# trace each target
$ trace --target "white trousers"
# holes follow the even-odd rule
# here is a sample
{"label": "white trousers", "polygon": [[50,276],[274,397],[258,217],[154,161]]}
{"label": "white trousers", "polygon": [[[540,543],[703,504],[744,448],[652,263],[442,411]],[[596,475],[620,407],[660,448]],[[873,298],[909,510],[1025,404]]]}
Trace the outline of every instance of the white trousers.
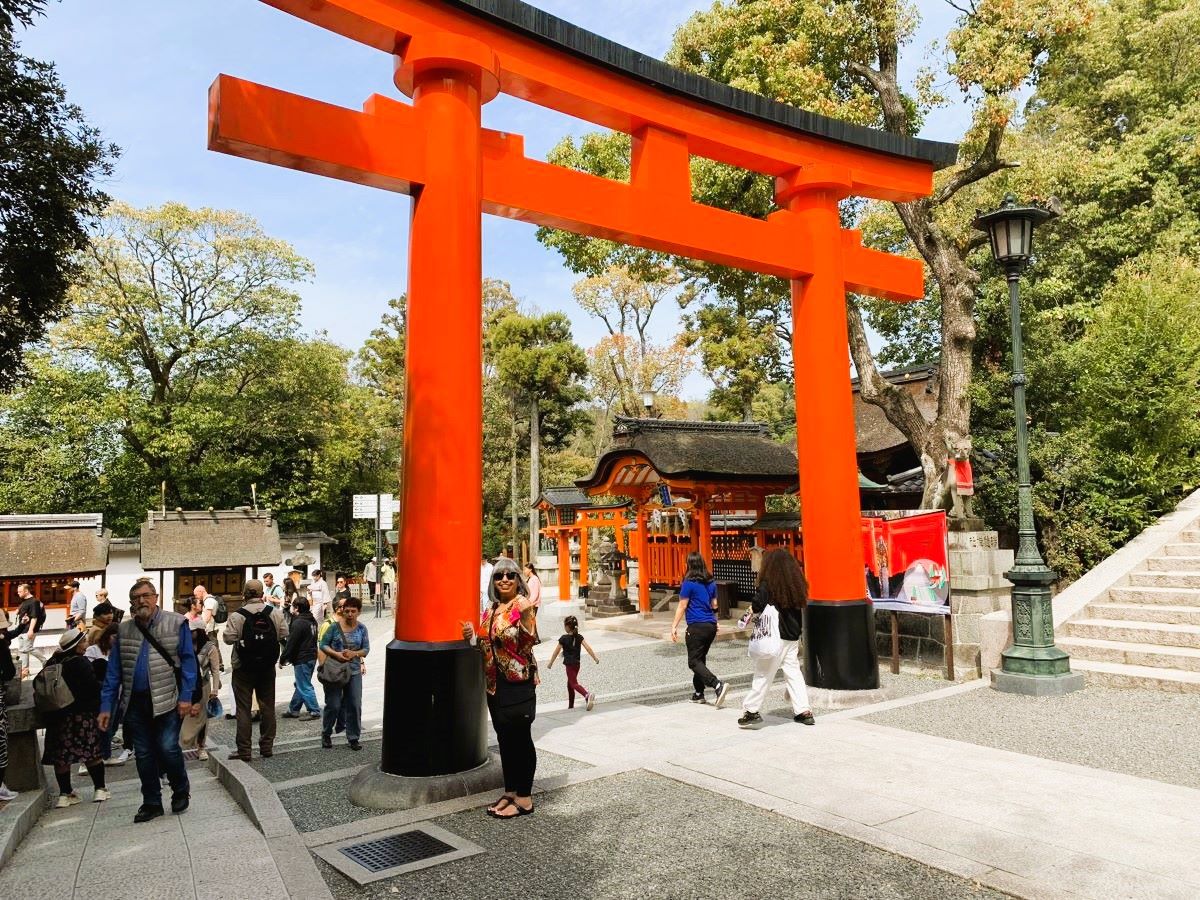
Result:
{"label": "white trousers", "polygon": [[798,657],[799,641],[783,641],[781,650],[776,656],[763,659],[755,659],[752,684],[751,688],[743,701],[742,707],[744,711],[756,713],[760,712],[768,690],[778,670],[782,669],[794,714],[810,711],[808,694]]}

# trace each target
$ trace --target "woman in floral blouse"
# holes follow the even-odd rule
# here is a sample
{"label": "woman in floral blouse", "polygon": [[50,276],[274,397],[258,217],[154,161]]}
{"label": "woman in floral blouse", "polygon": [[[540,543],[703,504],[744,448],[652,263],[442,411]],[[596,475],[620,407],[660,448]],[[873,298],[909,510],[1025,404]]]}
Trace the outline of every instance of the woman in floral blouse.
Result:
{"label": "woman in floral blouse", "polygon": [[[535,810],[531,795],[537,759],[531,729],[536,713],[536,687],[540,682],[533,650],[536,639],[535,611],[516,562],[503,556],[495,564],[488,590],[490,605],[481,615],[478,643],[483,659],[489,712],[498,741],[505,784],[504,794],[486,811],[495,818],[508,819],[530,814]],[[469,623],[463,623],[464,640],[476,641],[476,629]]]}

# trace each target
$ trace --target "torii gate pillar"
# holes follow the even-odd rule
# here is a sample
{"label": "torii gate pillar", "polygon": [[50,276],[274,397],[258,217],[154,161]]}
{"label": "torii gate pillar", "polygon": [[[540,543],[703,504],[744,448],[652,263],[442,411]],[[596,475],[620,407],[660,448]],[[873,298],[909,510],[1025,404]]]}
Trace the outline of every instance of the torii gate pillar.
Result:
{"label": "torii gate pillar", "polygon": [[[395,84],[410,97],[422,127],[412,135],[426,146],[424,185],[414,193],[410,241],[403,461],[400,511],[395,639],[387,646],[381,773],[373,777],[403,776],[428,782],[416,794],[421,803],[440,799],[439,776],[470,780],[471,790],[487,789],[496,781],[495,764],[489,765],[482,670],[477,650],[462,642],[461,623],[479,621],[478,575],[481,553],[482,483],[481,150],[481,106],[498,94],[498,64],[494,53],[479,41],[457,35],[414,37],[396,68]],[[394,806],[395,790],[372,784],[369,777],[356,783],[351,799],[362,805]]]}
{"label": "torii gate pillar", "polygon": [[860,691],[880,688],[872,602],[868,598],[863,559],[853,400],[848,375],[845,279],[838,202],[852,193],[850,172],[835,166],[814,165],[777,179],[776,203],[797,216],[806,233],[805,238],[819,264],[808,278],[792,280],[793,359],[804,360],[806,378],[795,378],[801,520],[810,597],[806,612],[805,667],[810,684],[818,688]]}

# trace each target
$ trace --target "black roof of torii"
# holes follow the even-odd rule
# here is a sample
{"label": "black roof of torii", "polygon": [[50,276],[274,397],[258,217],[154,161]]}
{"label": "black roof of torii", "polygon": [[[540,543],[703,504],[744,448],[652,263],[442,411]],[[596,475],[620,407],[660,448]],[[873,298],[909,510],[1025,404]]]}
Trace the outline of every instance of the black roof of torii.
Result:
{"label": "black roof of torii", "polygon": [[833,119],[673,67],[662,61],[595,34],[519,0],[441,0],[446,3],[589,61],[683,96],[813,136],[873,151],[929,162],[937,169],[953,165],[957,158],[958,144],[909,137]]}

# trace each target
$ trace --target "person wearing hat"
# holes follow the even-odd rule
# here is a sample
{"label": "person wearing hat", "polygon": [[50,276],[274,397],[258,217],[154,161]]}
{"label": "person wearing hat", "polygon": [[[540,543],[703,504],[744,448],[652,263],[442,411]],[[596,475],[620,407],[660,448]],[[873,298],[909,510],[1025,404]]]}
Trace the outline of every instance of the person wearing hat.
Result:
{"label": "person wearing hat", "polygon": [[181,718],[200,713],[197,662],[188,623],[183,616],[159,607],[157,589],[149,579],[141,578],[129,589],[130,614],[123,619],[112,647],[102,690],[98,726],[105,731],[115,713],[123,720],[134,750],[143,803],[133,818],[136,824],[164,815],[160,774],[165,772],[172,789],[171,810],[180,815],[190,804],[190,785],[179,743]]}
{"label": "person wearing hat", "polygon": [[288,637],[283,617],[279,609],[263,601],[263,583],[256,578],[245,582],[242,606],[228,617],[222,640],[232,646],[232,683],[236,712],[236,748],[228,758],[250,761],[253,731],[252,710],[255,698],[261,715],[259,741],[260,754],[264,757],[272,756],[277,724],[275,706],[276,665],[279,659],[281,643]]}
{"label": "person wearing hat", "polygon": [[78,630],[69,630],[61,636],[58,649],[46,666],[61,665],[63,678],[74,699],[70,705],[45,715],[47,723],[42,765],[53,766],[60,793],[55,806],[63,809],[78,803],[82,800],[71,785],[71,765],[83,762],[94,786],[94,802],[109,800],[110,794],[105,785],[105,771],[102,759],[102,734],[97,722],[101,691],[91,661],[84,656],[88,643],[85,634]]}

